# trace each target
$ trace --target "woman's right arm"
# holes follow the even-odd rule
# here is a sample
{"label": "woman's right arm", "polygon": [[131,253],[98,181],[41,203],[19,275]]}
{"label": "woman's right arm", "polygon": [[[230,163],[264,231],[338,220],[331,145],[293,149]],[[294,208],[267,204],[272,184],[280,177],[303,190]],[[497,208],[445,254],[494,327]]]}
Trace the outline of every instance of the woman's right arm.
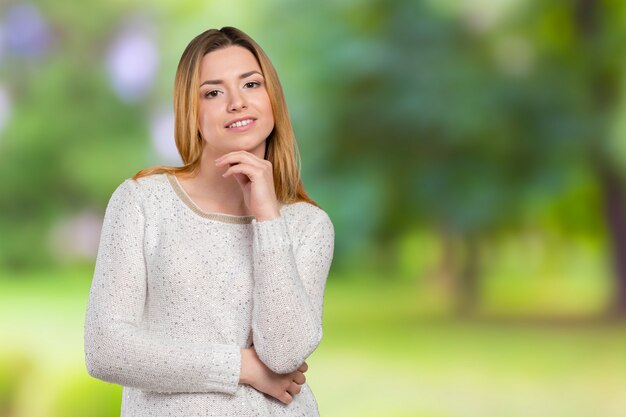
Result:
{"label": "woman's right arm", "polygon": [[147,276],[143,247],[143,241],[145,221],[138,182],[128,179],[115,190],[106,209],[92,284],[87,305],[84,332],[85,359],[88,372],[91,376],[109,382],[156,392],[206,392],[215,391],[234,394],[238,388],[242,363],[241,348],[235,345],[219,344],[196,344],[158,335],[142,329],[141,324],[146,298]]}

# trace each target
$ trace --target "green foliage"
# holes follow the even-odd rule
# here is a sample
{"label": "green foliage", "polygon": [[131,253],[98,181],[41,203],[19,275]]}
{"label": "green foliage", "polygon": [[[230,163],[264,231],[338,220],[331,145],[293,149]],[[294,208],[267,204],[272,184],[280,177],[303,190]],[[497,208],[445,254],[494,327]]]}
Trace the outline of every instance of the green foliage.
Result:
{"label": "green foliage", "polygon": [[[268,3],[244,5],[247,12],[199,2],[162,2],[145,7],[157,34],[162,62],[156,85],[150,95],[136,103],[125,103],[114,94],[106,75],[106,50],[122,26],[137,10],[123,2],[103,3],[93,7],[66,7],[47,0],[39,2],[44,17],[56,30],[50,53],[32,61],[3,54],[0,69],[15,103],[0,144],[0,227],[0,266],[24,269],[47,266],[56,262],[48,248],[49,232],[57,222],[86,208],[101,214],[115,186],[138,170],[156,163],[149,144],[149,112],[171,101],[172,82],[178,58],[189,39],[207,28],[231,24],[249,31],[269,53],[283,81],[303,159],[303,178],[308,191],[332,217],[337,229],[335,269],[348,270],[356,265],[420,277],[428,272],[419,262],[446,264],[436,242],[451,238],[454,251],[463,251],[474,242],[499,242],[533,227],[542,235],[603,242],[608,238],[602,206],[606,194],[598,177],[598,159],[623,170],[624,88],[619,88],[624,72],[624,4],[615,0],[597,1],[593,13],[578,7],[586,2],[503,2],[487,10],[481,2],[368,0],[360,2],[307,3],[275,0]],[[405,244],[415,229],[435,234],[427,243]],[[495,268],[489,259],[475,274]],[[454,272],[470,269],[461,265],[449,265]]]}
{"label": "green foliage", "polygon": [[[60,216],[78,212],[83,207],[103,207],[114,189],[121,181],[147,164],[146,151],[146,127],[143,121],[143,109],[123,103],[113,95],[105,78],[103,57],[105,53],[102,36],[110,36],[114,33],[103,34],[95,27],[82,30],[78,37],[59,37],[50,53],[33,62],[10,56],[2,63],[14,97],[13,118],[2,135],[0,146],[0,194],[6,197],[0,200],[3,235],[12,237],[5,240],[0,255],[0,264],[12,268],[41,266],[52,263],[47,239],[50,228]],[[98,7],[77,16],[53,14],[54,19],[84,19],[90,15],[99,16]],[[58,24],[75,29],[74,20],[60,20]]]}
{"label": "green foliage", "polygon": [[[350,179],[345,193],[360,203],[357,193],[363,183],[375,188],[376,206],[367,223],[370,236],[381,238],[401,234],[410,224],[443,227],[462,233],[490,234],[513,230],[525,224],[528,205],[543,212],[587,188],[595,174],[589,163],[589,145],[607,140],[597,130],[606,123],[593,109],[588,72],[599,64],[614,70],[624,67],[619,54],[602,53],[604,65],[579,53],[580,38],[576,31],[576,15],[571,2],[532,2],[518,8],[485,31],[477,30],[461,6],[448,4],[451,13],[441,13],[440,8],[427,2],[396,1],[391,3],[372,0],[365,3],[338,3],[312,6],[281,3],[275,12],[281,15],[307,15],[305,28],[297,19],[272,29],[276,40],[292,32],[307,33],[313,40],[302,54],[302,44],[282,45],[278,52],[294,69],[299,78],[307,80],[309,96],[315,101],[313,135],[338,138],[322,143],[326,176]],[[601,6],[603,20],[599,23],[606,34],[606,44],[615,46],[623,31],[613,14]],[[557,227],[576,233],[596,235],[602,228],[596,221],[570,222],[571,216],[565,215]],[[342,216],[342,202],[329,198],[329,206],[348,224],[351,216]],[[359,247],[362,237],[359,227],[350,227],[354,234],[352,247]],[[487,15],[486,10],[475,8],[475,20]],[[598,197],[592,191],[587,202],[596,206]],[[310,116],[308,112],[298,122],[306,124]],[[324,31],[311,31],[324,26]],[[608,7],[623,7],[612,3]]]}

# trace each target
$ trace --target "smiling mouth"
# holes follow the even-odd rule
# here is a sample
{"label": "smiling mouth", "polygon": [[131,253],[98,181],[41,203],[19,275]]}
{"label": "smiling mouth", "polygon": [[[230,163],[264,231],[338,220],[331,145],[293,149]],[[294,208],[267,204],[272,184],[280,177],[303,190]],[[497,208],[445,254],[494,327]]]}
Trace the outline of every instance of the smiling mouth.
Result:
{"label": "smiling mouth", "polygon": [[253,119],[247,119],[239,121],[238,121],[226,127],[230,129],[240,127],[246,126],[254,121]]}

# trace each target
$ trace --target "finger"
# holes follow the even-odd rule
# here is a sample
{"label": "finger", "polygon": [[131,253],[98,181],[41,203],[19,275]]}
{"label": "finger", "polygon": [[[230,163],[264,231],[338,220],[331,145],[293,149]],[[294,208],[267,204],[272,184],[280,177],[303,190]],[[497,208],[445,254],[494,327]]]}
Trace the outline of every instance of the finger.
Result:
{"label": "finger", "polygon": [[306,372],[308,369],[308,365],[305,361],[298,369],[298,371],[302,372]]}
{"label": "finger", "polygon": [[249,153],[249,152],[242,150],[236,150],[238,151],[234,151],[228,152],[222,155],[215,159],[216,162],[219,162],[227,158],[231,157],[245,154]]}
{"label": "finger", "polygon": [[254,165],[261,166],[269,161],[264,160],[259,158],[255,155],[249,152],[245,151],[234,151],[229,153],[228,153],[215,160],[216,166],[220,166],[228,164],[247,163]]}
{"label": "finger", "polygon": [[288,392],[285,392],[281,394],[277,399],[285,404],[288,404],[292,402],[293,398]]}
{"label": "finger", "polygon": [[292,382],[287,389],[288,392],[293,396],[301,392],[301,386],[294,382]]}
{"label": "finger", "polygon": [[248,176],[250,179],[257,178],[262,175],[262,171],[258,167],[254,167],[247,164],[239,164],[231,166],[221,175],[225,178],[233,174],[239,173]]}
{"label": "finger", "polygon": [[306,380],[306,379],[305,375],[301,372],[295,372],[292,380],[298,384],[303,384]]}

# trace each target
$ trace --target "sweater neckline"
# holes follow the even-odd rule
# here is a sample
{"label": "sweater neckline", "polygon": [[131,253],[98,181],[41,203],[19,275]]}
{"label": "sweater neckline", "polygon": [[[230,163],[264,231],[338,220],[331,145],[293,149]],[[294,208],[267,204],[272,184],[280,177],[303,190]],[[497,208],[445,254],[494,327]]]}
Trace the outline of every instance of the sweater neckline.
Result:
{"label": "sweater neckline", "polygon": [[189,196],[180,183],[175,175],[168,173],[165,174],[176,195],[177,195],[182,203],[198,215],[204,218],[228,223],[243,224],[248,224],[256,217],[252,215],[237,215],[215,212],[206,212],[199,207]]}

